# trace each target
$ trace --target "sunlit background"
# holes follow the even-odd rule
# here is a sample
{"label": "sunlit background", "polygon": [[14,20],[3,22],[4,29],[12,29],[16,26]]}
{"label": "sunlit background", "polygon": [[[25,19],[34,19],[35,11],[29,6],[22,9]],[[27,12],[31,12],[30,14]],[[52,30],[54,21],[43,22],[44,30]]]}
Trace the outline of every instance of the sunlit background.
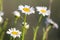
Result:
{"label": "sunlit background", "polygon": [[[3,9],[5,14],[4,18],[6,18],[6,17],[9,18],[10,21],[8,22],[13,24],[13,21],[14,19],[13,18],[15,17],[12,15],[13,11],[18,10],[18,7],[19,5],[29,5],[34,7],[36,7],[36,6],[46,6],[49,7],[49,0],[3,0],[3,7],[5,8]],[[25,40],[32,40],[33,39],[33,31],[32,31],[32,28],[36,25],[39,16],[38,15],[37,11],[36,14],[32,14],[32,15],[30,15],[27,17],[27,21],[30,24],[30,29],[28,30],[28,33],[26,34],[26,36],[25,36]],[[58,23],[59,26],[60,26],[60,0],[53,0],[52,5],[51,5],[51,17],[57,23]],[[60,28],[58,29],[53,28],[53,29],[50,30],[50,32],[49,32],[48,40],[60,40]],[[44,18],[40,28],[37,35],[37,40],[42,40],[42,34],[44,34],[42,33],[42,29],[44,26],[42,26],[42,25],[44,25],[43,23],[44,23]],[[21,27],[22,20],[19,19],[19,21],[16,27],[19,29],[19,27]],[[7,26],[10,27],[10,25]],[[8,40],[8,38],[6,37],[7,39]],[[5,40],[5,37],[4,40]],[[6,35],[5,35],[6,36]]]}

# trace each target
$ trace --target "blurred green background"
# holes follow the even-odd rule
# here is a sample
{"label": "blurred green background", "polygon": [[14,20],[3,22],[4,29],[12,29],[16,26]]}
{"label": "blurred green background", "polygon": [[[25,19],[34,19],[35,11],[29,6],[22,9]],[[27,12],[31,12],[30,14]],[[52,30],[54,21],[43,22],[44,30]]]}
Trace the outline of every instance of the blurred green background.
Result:
{"label": "blurred green background", "polygon": [[[13,11],[17,10],[19,5],[29,5],[34,7],[39,6],[45,6],[49,7],[49,0],[3,0],[3,4],[4,10],[3,8],[5,15],[4,17],[7,18],[5,17],[9,18],[10,21],[8,22],[13,24],[13,21],[12,21],[14,17],[12,14]],[[59,27],[60,25],[60,0],[53,0],[51,7],[51,17],[57,24],[58,22]],[[33,32],[32,28],[36,25],[37,22],[39,17],[38,14],[31,14],[33,15],[29,15],[27,18],[27,21],[30,25],[30,30],[29,28],[28,32],[25,37],[25,40],[32,40],[33,38]],[[54,29],[56,28],[52,29],[51,29],[49,33],[48,40],[60,40],[60,28],[58,29]],[[37,40],[42,40],[42,36],[43,32],[42,34],[42,28],[44,27],[41,26],[38,32],[37,36]],[[17,25],[17,27],[18,29],[20,25],[21,27],[22,19],[20,22],[20,18],[19,21]],[[43,23],[45,22],[43,20],[42,25],[45,25]],[[10,26],[9,24],[8,27]],[[5,39],[4,38],[4,40],[5,40]],[[8,39],[7,38],[7,40],[8,40]]]}

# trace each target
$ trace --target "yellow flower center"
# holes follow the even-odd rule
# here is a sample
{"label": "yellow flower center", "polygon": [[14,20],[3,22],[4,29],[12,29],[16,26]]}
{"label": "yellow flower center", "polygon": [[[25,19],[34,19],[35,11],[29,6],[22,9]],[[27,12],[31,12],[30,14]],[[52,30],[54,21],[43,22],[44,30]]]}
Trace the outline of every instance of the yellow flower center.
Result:
{"label": "yellow flower center", "polygon": [[12,33],[13,35],[17,35],[19,33],[14,31]]}
{"label": "yellow flower center", "polygon": [[43,10],[39,10],[41,11],[39,12],[46,13],[46,10],[42,9]]}
{"label": "yellow flower center", "polygon": [[28,8],[24,8],[22,9],[26,12],[30,12],[30,9]]}

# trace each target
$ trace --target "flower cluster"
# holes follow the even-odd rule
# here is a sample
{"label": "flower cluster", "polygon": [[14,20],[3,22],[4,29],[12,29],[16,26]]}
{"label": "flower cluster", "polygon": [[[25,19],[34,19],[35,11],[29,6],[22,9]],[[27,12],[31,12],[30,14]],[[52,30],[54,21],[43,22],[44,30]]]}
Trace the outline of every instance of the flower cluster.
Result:
{"label": "flower cluster", "polygon": [[[27,5],[23,6],[24,5],[19,5],[18,10],[22,11],[22,13],[24,13],[28,15],[33,14],[31,13],[35,13],[35,9],[34,8]],[[40,15],[41,13],[43,16],[47,16],[50,15],[50,10],[47,10],[47,7],[45,7],[37,6],[36,8]]]}
{"label": "flower cluster", "polygon": [[[48,25],[52,24],[54,26],[52,27],[58,28],[58,25],[53,21],[51,21],[53,20],[47,17],[50,16],[51,11],[46,7],[38,6],[36,7],[36,11],[38,11],[40,15],[41,13],[43,16],[47,16],[46,21],[46,25]],[[35,11],[34,7],[28,6],[29,5],[22,6],[24,5],[20,5],[19,4],[18,9],[20,11],[26,15],[34,14],[35,12]],[[17,31],[16,28],[10,28],[12,29],[8,29],[7,34],[9,34],[15,38],[18,37],[20,37],[21,33],[18,29]],[[13,14],[18,17],[22,16],[20,14],[20,13],[21,12],[15,11],[14,10]],[[22,23],[24,26],[24,28],[29,29],[29,23],[28,25],[26,21],[25,24],[23,21]],[[1,16],[3,16],[3,14],[4,13],[0,12],[0,23],[2,19],[3,20]]]}
{"label": "flower cluster", "polygon": [[[8,31],[6,33],[12,36],[13,38],[19,37],[19,39],[22,33],[22,36],[24,36],[25,32],[27,31],[27,29],[29,29],[29,24],[26,22],[26,15],[34,14],[35,13],[35,8],[36,8],[36,11],[40,12],[38,14],[40,15],[41,14],[42,16],[44,16],[44,17],[47,16],[46,18],[46,21],[45,21],[47,26],[49,25],[52,24],[54,28],[57,28],[58,29],[58,26],[57,23],[54,22],[51,18],[48,18],[50,15],[51,12],[48,8],[43,6],[43,7],[42,6],[38,6],[34,8],[34,7],[31,7],[31,6],[25,5],[25,6],[21,5],[18,6],[18,9],[19,11],[15,11],[13,13],[14,16],[18,17],[16,18],[16,20],[14,21],[16,26],[16,25],[18,18],[20,18],[21,17],[21,15],[19,11],[20,11],[25,14],[25,16],[23,20],[25,21],[21,23],[23,24],[23,28],[24,30],[22,30],[22,32],[16,29],[16,28],[11,28],[11,29],[8,29]],[[5,14],[2,11],[0,11],[0,23],[3,23],[3,19],[2,16]],[[36,27],[36,31],[34,32],[36,37],[36,32],[38,31],[38,27]],[[39,22],[40,22],[41,18],[39,19]],[[24,39],[24,37],[22,37]],[[39,26],[39,25],[36,25]],[[5,23],[6,23],[6,22]],[[5,24],[6,25],[6,24]],[[24,28],[25,28],[25,29]],[[35,30],[35,29],[34,29]]]}

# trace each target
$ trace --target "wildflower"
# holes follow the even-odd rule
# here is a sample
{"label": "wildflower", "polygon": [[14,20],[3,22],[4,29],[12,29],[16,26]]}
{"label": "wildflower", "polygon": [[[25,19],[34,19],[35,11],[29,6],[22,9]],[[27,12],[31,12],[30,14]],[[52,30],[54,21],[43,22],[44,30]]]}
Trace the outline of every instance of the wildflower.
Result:
{"label": "wildflower", "polygon": [[31,13],[35,13],[34,8],[27,5],[23,6],[24,5],[20,5],[18,8],[18,10],[21,10],[23,14],[24,13],[28,15],[33,14]]}
{"label": "wildflower", "polygon": [[50,15],[50,10],[47,10],[47,7],[41,7],[37,6],[36,8],[40,15],[41,13],[43,16],[47,16]]}
{"label": "wildflower", "polygon": [[18,11],[14,11],[13,13],[15,16],[20,17],[20,13]]}
{"label": "wildflower", "polygon": [[48,18],[46,18],[46,25],[52,24],[54,28],[58,29],[58,27],[57,23],[55,23],[52,19]]}
{"label": "wildflower", "polygon": [[[29,23],[28,25],[25,21],[25,28],[28,29],[29,29]],[[24,24],[24,22],[21,23]]]}
{"label": "wildflower", "polygon": [[11,35],[13,38],[20,37],[21,36],[21,32],[18,30],[15,29],[17,28],[10,28],[12,29],[8,29],[8,31],[6,33]]}

